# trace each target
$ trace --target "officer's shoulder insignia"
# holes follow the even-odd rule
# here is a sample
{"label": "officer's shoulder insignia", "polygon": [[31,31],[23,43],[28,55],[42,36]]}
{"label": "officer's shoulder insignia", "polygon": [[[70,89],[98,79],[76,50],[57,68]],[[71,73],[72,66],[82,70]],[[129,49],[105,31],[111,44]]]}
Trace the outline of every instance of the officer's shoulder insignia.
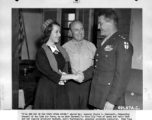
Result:
{"label": "officer's shoulder insignia", "polygon": [[125,49],[129,49],[129,43],[125,41],[124,42],[124,47]]}

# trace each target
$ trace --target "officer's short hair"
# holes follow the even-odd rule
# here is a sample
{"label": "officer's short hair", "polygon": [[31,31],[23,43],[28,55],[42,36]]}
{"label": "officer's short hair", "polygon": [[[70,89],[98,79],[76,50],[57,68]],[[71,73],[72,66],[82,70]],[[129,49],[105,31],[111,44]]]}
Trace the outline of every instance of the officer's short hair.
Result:
{"label": "officer's short hair", "polygon": [[108,19],[113,20],[116,25],[118,24],[118,17],[116,13],[113,9],[101,9],[99,12],[98,16],[100,17],[101,16],[105,16],[105,18],[107,18],[107,21]]}

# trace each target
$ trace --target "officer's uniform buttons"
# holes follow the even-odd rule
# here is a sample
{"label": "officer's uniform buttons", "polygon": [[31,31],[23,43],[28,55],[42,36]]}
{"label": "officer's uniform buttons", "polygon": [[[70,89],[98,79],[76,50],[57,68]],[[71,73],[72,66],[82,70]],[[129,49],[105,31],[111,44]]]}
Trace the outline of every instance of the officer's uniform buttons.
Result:
{"label": "officer's uniform buttons", "polygon": [[134,96],[134,93],[132,91],[131,96]]}
{"label": "officer's uniform buttons", "polygon": [[95,73],[95,68],[94,70],[94,75]]}
{"label": "officer's uniform buttons", "polygon": [[97,67],[95,64],[95,69]]}
{"label": "officer's uniform buttons", "polygon": [[99,56],[99,54],[96,54],[96,56]]}
{"label": "officer's uniform buttons", "polygon": [[107,84],[110,85],[110,83]]}
{"label": "officer's uniform buttons", "polygon": [[96,59],[96,63],[98,60],[99,59]]}
{"label": "officer's uniform buttons", "polygon": [[108,57],[108,55],[105,56]]}

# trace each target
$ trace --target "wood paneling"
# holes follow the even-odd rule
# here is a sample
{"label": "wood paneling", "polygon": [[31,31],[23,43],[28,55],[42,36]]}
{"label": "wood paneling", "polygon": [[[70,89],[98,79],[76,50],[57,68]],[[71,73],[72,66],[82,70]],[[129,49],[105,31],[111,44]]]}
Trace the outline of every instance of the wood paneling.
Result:
{"label": "wood paneling", "polygon": [[121,34],[125,36],[129,36],[130,28],[131,13],[131,9],[115,9],[116,12],[118,16],[119,20],[118,25],[118,29]]}
{"label": "wood paneling", "polygon": [[48,19],[52,19],[53,21],[57,21],[57,9],[45,9],[44,11],[44,15],[43,18],[44,16],[44,21],[46,21]]}
{"label": "wood paneling", "polygon": [[85,32],[85,34],[84,39],[88,40],[89,34],[89,9],[80,9],[79,12],[79,19],[83,24]]}

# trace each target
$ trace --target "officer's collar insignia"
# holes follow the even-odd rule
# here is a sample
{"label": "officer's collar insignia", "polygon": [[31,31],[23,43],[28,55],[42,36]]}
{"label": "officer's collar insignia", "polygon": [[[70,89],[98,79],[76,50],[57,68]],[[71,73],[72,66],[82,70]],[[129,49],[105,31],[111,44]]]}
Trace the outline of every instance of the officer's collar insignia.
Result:
{"label": "officer's collar insignia", "polygon": [[126,39],[124,36],[120,35],[119,36],[120,38],[125,39]]}
{"label": "officer's collar insignia", "polygon": [[112,45],[108,45],[103,49],[106,51],[112,51],[113,49]]}
{"label": "officer's collar insignia", "polygon": [[129,49],[129,43],[128,42],[124,42],[124,47],[125,49]]}

